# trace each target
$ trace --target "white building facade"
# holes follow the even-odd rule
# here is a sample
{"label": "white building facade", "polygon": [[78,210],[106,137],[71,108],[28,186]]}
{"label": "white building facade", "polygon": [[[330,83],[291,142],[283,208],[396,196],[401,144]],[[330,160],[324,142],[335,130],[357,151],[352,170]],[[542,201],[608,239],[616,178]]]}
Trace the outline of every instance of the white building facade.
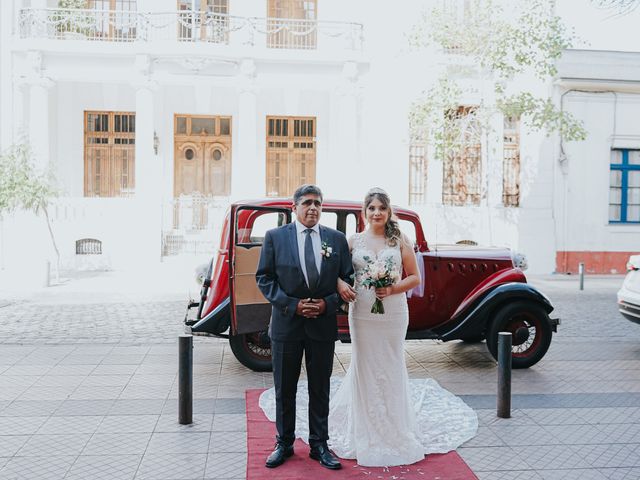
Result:
{"label": "white building facade", "polygon": [[[640,248],[640,226],[635,223],[633,200],[619,203],[625,222],[609,219],[609,195],[636,195],[626,166],[618,187],[609,185],[613,159],[619,149],[635,150],[633,116],[637,76],[631,65],[613,87],[619,95],[575,93],[574,71],[592,61],[587,52],[567,52],[556,85],[531,85],[586,122],[589,140],[566,144],[499,117],[492,130],[463,161],[473,174],[462,198],[453,179],[461,168],[435,159],[428,142],[415,142],[409,135],[408,114],[411,103],[454,62],[440,51],[430,57],[408,50],[405,34],[424,5],[420,2],[402,2],[391,23],[385,5],[361,0],[104,0],[80,2],[48,0],[9,0],[0,2],[0,149],[27,140],[38,163],[52,166],[62,193],[50,212],[64,268],[119,268],[135,263],[156,262],[169,255],[215,252],[223,216],[228,204],[236,199],[290,195],[299,183],[317,182],[329,198],[361,199],[371,185],[386,188],[395,203],[419,211],[430,244],[462,241],[507,245],[527,255],[531,271],[540,273],[576,271],[578,261],[586,261],[588,272],[621,272],[624,257]],[[35,255],[23,247],[27,234],[46,258],[52,257],[43,222],[19,215],[3,219],[0,240],[3,268],[16,267]],[[582,89],[600,90],[609,68],[617,69],[611,55],[602,53],[603,71],[578,73],[595,82]],[[617,116],[615,131],[598,108],[610,109],[615,97]],[[486,91],[465,100],[464,105],[473,105]],[[615,252],[613,264],[599,262],[600,256],[610,257]]]}

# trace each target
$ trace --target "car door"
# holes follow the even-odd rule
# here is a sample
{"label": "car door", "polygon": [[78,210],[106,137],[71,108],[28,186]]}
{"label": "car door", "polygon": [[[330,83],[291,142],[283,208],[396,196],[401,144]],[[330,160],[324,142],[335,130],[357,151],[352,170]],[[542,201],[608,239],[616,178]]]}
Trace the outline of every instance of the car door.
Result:
{"label": "car door", "polygon": [[291,222],[291,210],[283,207],[237,206],[233,215],[234,223],[231,242],[230,259],[231,266],[229,282],[231,305],[231,328],[234,335],[263,331],[267,330],[271,313],[271,306],[262,294],[257,285],[255,277],[265,235],[268,230],[287,224]]}

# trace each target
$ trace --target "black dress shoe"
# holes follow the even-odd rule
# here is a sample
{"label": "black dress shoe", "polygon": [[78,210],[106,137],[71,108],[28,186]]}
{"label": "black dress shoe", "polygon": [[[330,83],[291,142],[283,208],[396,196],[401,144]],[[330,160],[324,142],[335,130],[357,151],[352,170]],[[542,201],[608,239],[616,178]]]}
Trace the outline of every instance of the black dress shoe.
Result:
{"label": "black dress shoe", "polygon": [[309,454],[310,458],[314,459],[319,461],[322,466],[329,469],[336,470],[340,469],[342,466],[338,460],[326,446],[321,445],[321,446],[312,447]]}
{"label": "black dress shoe", "polygon": [[279,444],[276,444],[274,451],[270,454],[266,461],[266,467],[270,468],[274,468],[284,463],[287,458],[291,457],[294,453],[293,446],[287,446]]}

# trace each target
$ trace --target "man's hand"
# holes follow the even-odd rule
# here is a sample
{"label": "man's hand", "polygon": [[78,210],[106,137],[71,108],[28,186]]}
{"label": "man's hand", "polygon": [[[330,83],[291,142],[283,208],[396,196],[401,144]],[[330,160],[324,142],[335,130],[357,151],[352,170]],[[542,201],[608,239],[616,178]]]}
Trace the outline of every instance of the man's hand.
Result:
{"label": "man's hand", "polygon": [[354,301],[356,298],[356,290],[350,285],[342,280],[343,279],[338,278],[337,285],[337,289],[338,293],[342,299],[344,301],[348,303]]}
{"label": "man's hand", "polygon": [[308,318],[315,318],[321,315],[325,312],[326,308],[326,302],[322,299],[314,299],[309,298],[305,299],[301,299],[298,303],[296,310],[296,314],[303,317]]}
{"label": "man's hand", "polygon": [[316,316],[324,314],[326,310],[326,303],[324,299],[312,299],[312,303],[318,308],[318,315],[316,315]]}

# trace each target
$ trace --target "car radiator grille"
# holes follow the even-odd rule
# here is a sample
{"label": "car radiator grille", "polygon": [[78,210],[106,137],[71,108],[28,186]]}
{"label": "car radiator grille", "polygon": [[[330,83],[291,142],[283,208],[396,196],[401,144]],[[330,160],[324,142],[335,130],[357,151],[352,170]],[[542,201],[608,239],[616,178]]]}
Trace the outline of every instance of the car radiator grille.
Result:
{"label": "car radiator grille", "polygon": [[640,306],[621,301],[618,306],[619,306],[619,311],[622,313],[636,317],[640,318]]}

